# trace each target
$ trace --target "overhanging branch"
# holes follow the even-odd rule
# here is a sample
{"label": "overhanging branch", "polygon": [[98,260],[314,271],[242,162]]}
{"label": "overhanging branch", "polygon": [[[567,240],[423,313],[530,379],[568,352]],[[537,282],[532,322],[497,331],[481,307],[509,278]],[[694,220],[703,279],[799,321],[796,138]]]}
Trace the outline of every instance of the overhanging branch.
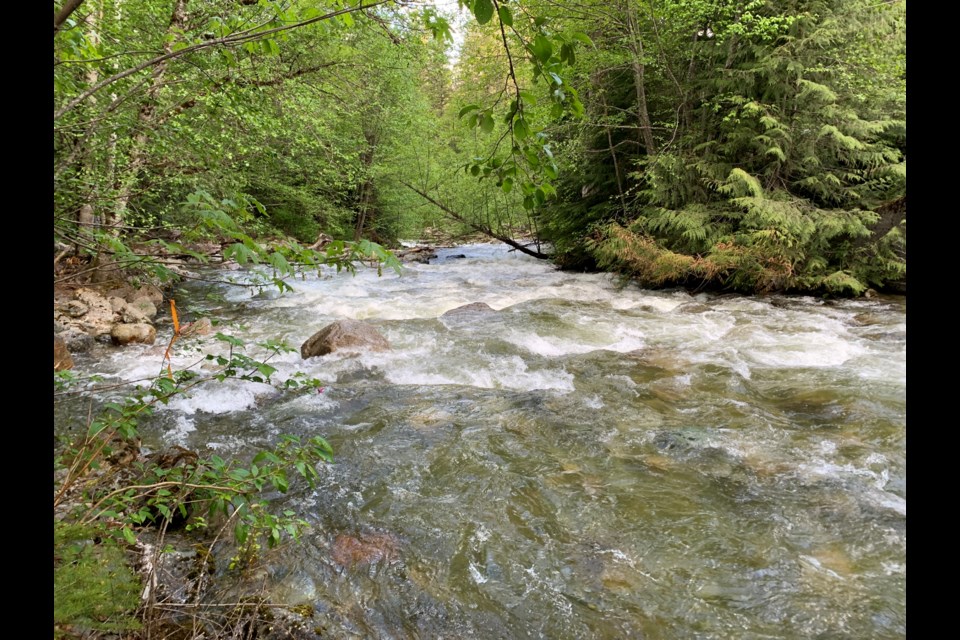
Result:
{"label": "overhanging branch", "polygon": [[442,211],[451,218],[468,226],[476,231],[502,242],[527,255],[540,259],[550,259],[551,255],[542,253],[518,242],[507,236],[497,233],[487,226],[476,223],[465,218],[428,194],[420,189],[411,185],[407,182],[401,181],[403,185],[415,192]]}

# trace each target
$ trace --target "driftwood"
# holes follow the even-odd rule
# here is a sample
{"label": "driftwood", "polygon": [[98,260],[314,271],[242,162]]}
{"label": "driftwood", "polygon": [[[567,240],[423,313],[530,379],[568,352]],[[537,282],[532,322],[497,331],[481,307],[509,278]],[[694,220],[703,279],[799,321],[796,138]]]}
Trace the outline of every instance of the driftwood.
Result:
{"label": "driftwood", "polygon": [[333,242],[333,238],[327,234],[321,232],[318,237],[315,243],[309,246],[309,249],[314,250],[321,250],[327,245]]}
{"label": "driftwood", "polygon": [[436,252],[434,248],[429,246],[418,246],[394,252],[395,257],[403,261],[411,262],[428,263],[431,259],[436,258]]}

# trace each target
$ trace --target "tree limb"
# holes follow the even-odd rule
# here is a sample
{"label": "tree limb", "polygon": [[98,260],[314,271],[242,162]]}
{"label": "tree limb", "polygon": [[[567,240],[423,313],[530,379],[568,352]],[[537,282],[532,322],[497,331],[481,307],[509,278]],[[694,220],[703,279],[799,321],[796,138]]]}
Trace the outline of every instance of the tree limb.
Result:
{"label": "tree limb", "polygon": [[60,11],[55,14],[54,21],[54,33],[56,34],[60,28],[74,11],[82,4],[84,0],[67,0],[61,8]]}
{"label": "tree limb", "polygon": [[489,227],[472,222],[435,199],[425,192],[415,187],[404,181],[401,181],[402,184],[418,194],[425,199],[436,206],[453,219],[464,224],[481,233],[502,242],[527,255],[540,259],[550,259],[551,255],[542,253],[518,242],[509,237],[495,232]]}

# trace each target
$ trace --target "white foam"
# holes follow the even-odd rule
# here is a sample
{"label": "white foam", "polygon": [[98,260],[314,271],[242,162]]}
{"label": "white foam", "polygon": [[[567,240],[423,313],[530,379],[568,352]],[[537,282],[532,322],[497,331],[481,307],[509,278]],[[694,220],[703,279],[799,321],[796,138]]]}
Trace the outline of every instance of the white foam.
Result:
{"label": "white foam", "polygon": [[191,419],[183,415],[176,417],[176,426],[165,434],[164,439],[173,444],[184,445],[190,433],[196,430],[195,422]]}
{"label": "white foam", "polygon": [[261,399],[278,394],[277,390],[269,384],[234,380],[228,380],[221,383],[216,382],[201,384],[182,395],[177,396],[166,405],[167,409],[176,410],[189,415],[199,412],[215,414],[222,414],[254,408]]}

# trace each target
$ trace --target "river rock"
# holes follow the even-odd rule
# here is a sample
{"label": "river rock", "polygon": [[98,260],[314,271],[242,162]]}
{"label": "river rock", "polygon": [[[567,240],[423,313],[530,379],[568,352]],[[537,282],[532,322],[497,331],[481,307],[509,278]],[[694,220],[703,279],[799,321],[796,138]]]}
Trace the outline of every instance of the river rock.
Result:
{"label": "river rock", "polygon": [[79,325],[80,329],[94,336],[109,335],[115,320],[115,311],[107,298],[95,291],[88,289],[81,289],[76,293],[76,298],[82,305],[87,307],[87,311],[80,320]]}
{"label": "river rock", "polygon": [[213,332],[213,326],[211,320],[208,318],[201,318],[198,320],[181,326],[180,335],[182,337],[206,336]]}
{"label": "river rock", "polygon": [[329,354],[334,351],[345,350],[368,349],[374,351],[382,351],[389,350],[390,346],[385,337],[375,328],[365,323],[355,320],[343,319],[334,322],[316,333],[301,345],[301,355],[303,359]]}
{"label": "river rock", "polygon": [[493,313],[497,311],[484,302],[475,302],[451,309],[443,313],[441,317],[445,317],[470,313]]}
{"label": "river rock", "polygon": [[163,301],[163,291],[154,286],[143,286],[133,290],[126,295],[126,299],[130,302],[137,303],[140,299],[145,299],[154,305],[154,309],[159,309]]}
{"label": "river rock", "polygon": [[399,555],[399,539],[390,533],[374,532],[372,533],[365,533],[357,537],[346,534],[339,535],[334,541],[331,556],[335,562],[344,567],[354,567],[368,565],[382,561],[388,564],[395,562]]}
{"label": "river rock", "polygon": [[123,323],[130,324],[151,324],[150,318],[143,313],[140,309],[124,302],[124,305],[121,310],[121,318]]}
{"label": "river rock", "polygon": [[139,297],[129,303],[129,306],[136,309],[147,318],[151,319],[155,318],[158,313],[157,306],[147,297]]}
{"label": "river rock", "polygon": [[65,343],[68,350],[72,353],[80,353],[89,351],[95,345],[95,340],[93,336],[75,327],[65,327],[58,335]]}
{"label": "river rock", "polygon": [[395,256],[403,262],[414,262],[424,264],[428,264],[433,259],[437,257],[436,251],[432,247],[426,246],[419,246],[395,252]]}
{"label": "river rock", "polygon": [[153,344],[156,337],[156,330],[152,325],[144,323],[121,323],[113,326],[110,335],[113,343],[117,345],[124,345],[134,343]]}
{"label": "river rock", "polygon": [[115,313],[123,313],[127,306],[127,302],[123,298],[115,296],[111,296],[107,298],[108,302]]}
{"label": "river rock", "polygon": [[54,339],[54,371],[60,371],[72,369],[74,365],[72,357],[67,348],[65,341],[59,336],[55,334]]}
{"label": "river rock", "polygon": [[86,314],[90,310],[87,306],[78,300],[71,300],[59,308],[63,313],[72,318],[77,318]]}

